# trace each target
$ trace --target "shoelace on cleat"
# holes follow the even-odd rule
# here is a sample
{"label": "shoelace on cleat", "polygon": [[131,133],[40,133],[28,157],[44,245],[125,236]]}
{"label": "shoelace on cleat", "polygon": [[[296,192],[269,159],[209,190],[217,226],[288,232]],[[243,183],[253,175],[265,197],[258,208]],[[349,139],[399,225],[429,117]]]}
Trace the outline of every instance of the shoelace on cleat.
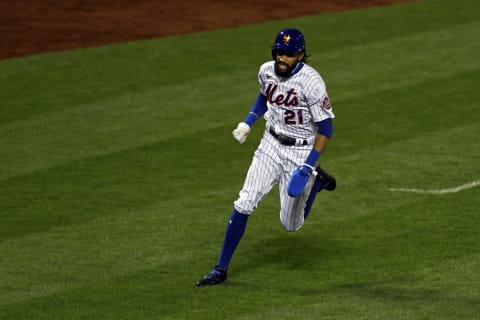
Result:
{"label": "shoelace on cleat", "polygon": [[217,270],[213,270],[213,271],[206,275],[205,279],[214,279],[215,277],[219,277],[223,274],[221,272]]}

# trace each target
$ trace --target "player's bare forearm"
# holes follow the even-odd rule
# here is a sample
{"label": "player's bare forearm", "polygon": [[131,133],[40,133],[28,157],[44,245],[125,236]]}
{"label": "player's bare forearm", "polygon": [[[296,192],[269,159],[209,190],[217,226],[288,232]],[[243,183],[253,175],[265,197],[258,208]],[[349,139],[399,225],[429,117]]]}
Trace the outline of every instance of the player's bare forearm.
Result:
{"label": "player's bare forearm", "polygon": [[314,149],[315,149],[321,153],[324,151],[328,144],[330,140],[327,136],[317,133],[314,144]]}

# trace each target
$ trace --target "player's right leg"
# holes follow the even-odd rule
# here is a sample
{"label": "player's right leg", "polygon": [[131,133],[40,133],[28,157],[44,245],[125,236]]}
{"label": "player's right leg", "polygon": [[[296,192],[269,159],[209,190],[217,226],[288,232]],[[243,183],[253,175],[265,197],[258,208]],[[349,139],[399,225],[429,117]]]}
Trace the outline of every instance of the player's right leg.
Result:
{"label": "player's right leg", "polygon": [[230,262],[237,247],[245,231],[248,218],[258,204],[276,183],[278,175],[278,167],[272,159],[272,155],[267,155],[261,147],[255,153],[254,157],[249,169],[242,189],[239,194],[239,198],[234,203],[234,209],[231,214],[228,222],[224,239],[217,265],[202,279],[197,282],[197,286],[208,286],[220,284],[227,279],[227,272]]}
{"label": "player's right leg", "polygon": [[211,272],[204,276],[205,277],[197,282],[197,286],[207,286],[220,284],[227,279],[227,271],[232,257],[236,248],[244,234],[246,227],[249,215],[243,214],[234,209],[228,221],[223,243],[218,262]]}

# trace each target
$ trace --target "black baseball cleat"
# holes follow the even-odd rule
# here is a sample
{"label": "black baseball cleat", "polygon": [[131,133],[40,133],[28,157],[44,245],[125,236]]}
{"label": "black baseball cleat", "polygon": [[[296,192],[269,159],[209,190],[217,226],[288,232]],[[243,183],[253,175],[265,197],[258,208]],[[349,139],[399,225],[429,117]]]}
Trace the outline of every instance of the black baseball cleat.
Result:
{"label": "black baseball cleat", "polygon": [[208,286],[217,285],[223,283],[227,278],[227,270],[220,266],[221,265],[216,265],[211,272],[204,276],[204,278],[198,281],[197,280],[196,286]]}
{"label": "black baseball cleat", "polygon": [[322,183],[322,188],[319,190],[324,189],[325,189],[329,191],[332,191],[336,189],[336,181],[334,177],[330,175],[326,172],[319,166],[316,167],[317,174],[316,179],[319,179]]}

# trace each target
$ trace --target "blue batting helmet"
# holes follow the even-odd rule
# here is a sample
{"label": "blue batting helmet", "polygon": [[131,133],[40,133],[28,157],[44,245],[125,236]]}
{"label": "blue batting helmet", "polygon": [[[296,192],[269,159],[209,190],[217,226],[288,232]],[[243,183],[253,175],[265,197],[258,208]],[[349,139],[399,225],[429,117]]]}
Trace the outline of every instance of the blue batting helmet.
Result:
{"label": "blue batting helmet", "polygon": [[302,32],[297,29],[284,29],[279,32],[276,37],[274,45],[272,47],[272,56],[274,60],[277,54],[277,51],[283,51],[296,54],[297,53],[304,52],[306,55],[306,49],[305,40]]}

